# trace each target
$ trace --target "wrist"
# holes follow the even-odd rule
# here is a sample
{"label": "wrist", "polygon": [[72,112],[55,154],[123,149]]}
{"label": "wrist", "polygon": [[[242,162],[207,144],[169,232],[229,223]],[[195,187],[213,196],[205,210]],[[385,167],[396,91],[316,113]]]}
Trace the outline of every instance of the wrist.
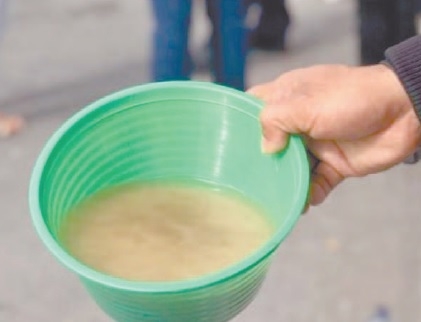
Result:
{"label": "wrist", "polygon": [[411,114],[415,118],[419,120],[418,116],[410,97],[407,92],[403,84],[394,70],[387,62],[367,67],[373,70],[377,80],[380,86],[380,96],[387,98],[385,105],[391,110],[397,112],[392,114],[402,115]]}
{"label": "wrist", "polygon": [[413,106],[418,117],[421,121],[421,70],[420,66],[421,60],[421,35],[415,36],[387,49],[385,55],[387,63],[394,71],[405,89],[406,92],[410,98]]}
{"label": "wrist", "polygon": [[377,84],[372,86],[372,90],[378,92],[374,97],[379,108],[383,109],[384,121],[391,125],[396,123],[395,129],[400,129],[393,135],[396,140],[395,144],[402,146],[406,146],[405,151],[405,157],[414,151],[421,143],[421,124],[419,116],[409,95],[399,77],[391,66],[387,64],[379,64],[363,68],[370,69],[368,73],[373,76],[372,82],[377,82]]}

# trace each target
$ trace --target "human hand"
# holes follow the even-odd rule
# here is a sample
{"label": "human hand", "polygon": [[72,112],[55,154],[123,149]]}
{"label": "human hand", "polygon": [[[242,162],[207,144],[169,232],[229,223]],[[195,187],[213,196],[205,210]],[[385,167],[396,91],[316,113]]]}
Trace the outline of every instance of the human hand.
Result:
{"label": "human hand", "polygon": [[248,92],[264,100],[266,105],[261,114],[261,120],[263,136],[262,145],[263,152],[274,153],[285,147],[289,133],[302,134],[309,149],[320,161],[313,172],[310,194],[310,204],[316,205],[322,202],[335,186],[339,184],[344,178],[361,176],[385,170],[402,161],[417,147],[421,140],[421,125],[410,100],[399,80],[393,71],[385,65],[375,65],[367,67],[350,67],[343,65],[321,65],[287,72],[273,81],[251,88]]}

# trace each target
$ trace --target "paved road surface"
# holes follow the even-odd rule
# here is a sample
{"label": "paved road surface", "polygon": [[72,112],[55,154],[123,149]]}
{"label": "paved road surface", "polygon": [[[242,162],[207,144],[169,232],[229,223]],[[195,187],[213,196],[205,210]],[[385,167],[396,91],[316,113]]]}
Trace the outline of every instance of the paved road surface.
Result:
{"label": "paved road surface", "polygon": [[[32,165],[45,140],[65,118],[92,100],[113,90],[148,80],[149,35],[152,24],[146,1],[114,0],[15,0],[10,5],[8,28],[0,54],[0,110],[24,112],[30,124],[21,135],[0,142],[0,299],[0,321],[11,322],[105,322],[109,320],[92,302],[75,277],[55,261],[38,240],[31,225],[27,203],[27,187]],[[421,253],[419,249],[421,242],[421,166],[399,166],[385,173],[368,177],[363,180],[350,180],[342,185],[323,206],[315,209],[301,219],[297,227],[279,251],[266,282],[257,299],[235,322],[364,322],[380,303],[388,306],[397,322],[421,322]],[[356,63],[355,15],[352,1],[345,0],[327,3],[317,0],[293,0],[294,24],[291,31],[290,52],[283,54],[253,53],[250,58],[250,84],[267,80],[288,69],[320,62]],[[199,48],[207,28],[202,9],[198,8],[195,15],[194,49]]]}

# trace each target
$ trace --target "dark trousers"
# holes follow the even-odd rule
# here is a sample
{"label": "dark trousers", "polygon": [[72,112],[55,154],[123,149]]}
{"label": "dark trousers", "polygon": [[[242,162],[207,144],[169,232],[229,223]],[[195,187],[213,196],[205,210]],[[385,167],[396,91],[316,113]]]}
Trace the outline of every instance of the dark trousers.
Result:
{"label": "dark trousers", "polygon": [[283,39],[286,29],[289,24],[290,20],[289,14],[286,8],[284,0],[259,0],[262,10],[262,15],[261,15],[257,31],[261,34],[274,39]]}
{"label": "dark trousers", "polygon": [[360,23],[359,27],[360,41],[360,56],[361,64],[366,65],[377,63],[384,59],[384,52],[387,48],[404,40],[416,34],[415,26],[416,2],[417,0],[359,0],[359,13]]}
{"label": "dark trousers", "polygon": [[[246,44],[247,32],[244,21],[246,12],[243,0],[206,0],[207,13],[212,24],[211,47],[212,54],[211,65],[215,82],[241,90],[245,89],[245,74],[247,42]],[[192,62],[188,47],[188,39],[191,16],[192,0],[151,0],[156,22],[154,35],[152,76],[154,81],[179,80],[189,79],[192,69]]]}
{"label": "dark trousers", "polygon": [[285,39],[286,31],[290,23],[290,17],[284,0],[247,0],[247,6],[255,3],[261,6],[261,15],[258,24],[251,34],[251,45],[257,45],[257,47],[279,47],[283,48],[285,44]]}

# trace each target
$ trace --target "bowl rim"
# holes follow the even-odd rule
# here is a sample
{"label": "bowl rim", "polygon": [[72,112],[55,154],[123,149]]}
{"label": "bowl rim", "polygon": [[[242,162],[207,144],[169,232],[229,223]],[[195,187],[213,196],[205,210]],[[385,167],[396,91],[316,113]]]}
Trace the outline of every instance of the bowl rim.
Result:
{"label": "bowl rim", "polygon": [[[220,271],[188,280],[169,282],[150,282],[132,281],[111,276],[94,270],[73,257],[61,247],[57,240],[52,236],[42,215],[39,194],[44,167],[47,162],[52,151],[64,134],[86,116],[92,112],[114,101],[133,95],[154,90],[174,88],[190,90],[195,89],[200,90],[213,91],[217,94],[231,95],[253,106],[258,110],[262,110],[263,102],[248,94],[234,89],[212,83],[196,81],[170,81],[168,82],[148,83],[127,88],[108,95],[90,104],[66,120],[47,141],[37,159],[32,172],[29,187],[29,206],[33,224],[41,241],[59,262],[82,278],[111,288],[126,291],[149,293],[170,293],[191,291],[214,285],[235,277],[257,265],[270,256],[284,239],[289,235],[299,218],[306,204],[309,186],[310,174],[306,150],[300,137],[296,135],[291,135],[288,149],[293,149],[297,157],[298,177],[299,187],[298,192],[285,222],[266,243],[251,255],[238,263]],[[274,159],[280,155],[272,155]]]}

